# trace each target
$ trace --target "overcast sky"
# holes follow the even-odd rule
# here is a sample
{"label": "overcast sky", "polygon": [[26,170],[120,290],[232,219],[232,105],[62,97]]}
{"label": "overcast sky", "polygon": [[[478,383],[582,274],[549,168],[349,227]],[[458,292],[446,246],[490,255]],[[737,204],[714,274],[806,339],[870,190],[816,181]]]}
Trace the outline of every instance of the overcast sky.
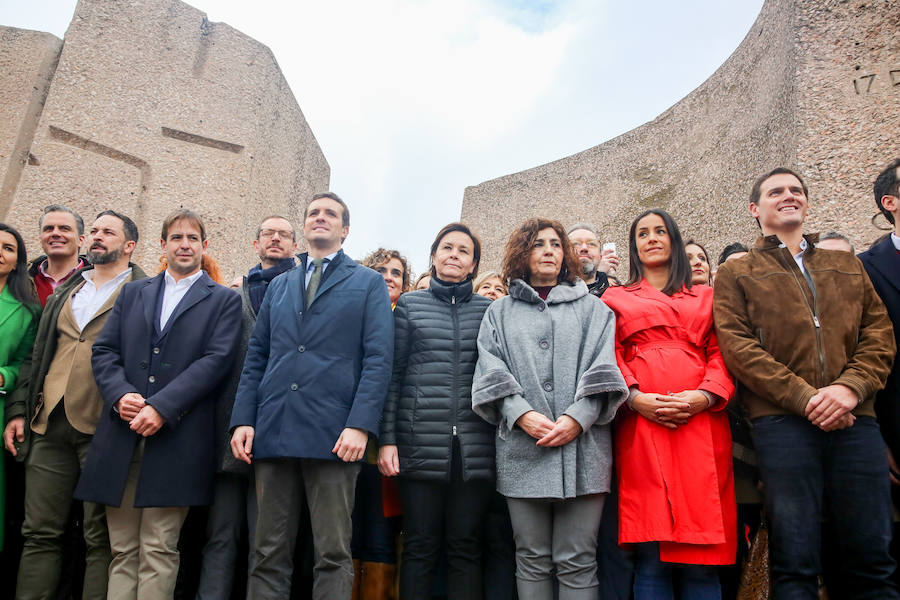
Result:
{"label": "overcast sky", "polygon": [[[356,259],[378,246],[397,248],[410,258],[417,273],[427,266],[429,245],[440,226],[459,218],[464,187],[571,155],[612,138],[652,119],[702,83],[736,49],[759,13],[763,0],[651,0],[626,3],[612,0],[295,0],[194,0],[188,3],[206,12],[210,20],[224,22],[270,46],[331,167],[331,188],[349,202],[353,219],[345,250]],[[0,24],[52,32],[62,38],[74,11],[75,0],[0,1]]]}

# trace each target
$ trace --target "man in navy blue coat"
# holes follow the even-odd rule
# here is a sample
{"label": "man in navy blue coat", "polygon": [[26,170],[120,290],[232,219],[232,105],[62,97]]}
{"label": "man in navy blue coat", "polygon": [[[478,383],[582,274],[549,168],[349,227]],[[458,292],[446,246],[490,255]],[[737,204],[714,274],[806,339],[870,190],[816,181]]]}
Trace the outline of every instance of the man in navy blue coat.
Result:
{"label": "man in navy blue coat", "polygon": [[347,257],[340,248],[349,231],[349,210],[335,193],[316,194],[307,207],[303,228],[309,251],[301,255],[299,267],[275,278],[268,287],[251,337],[232,414],[232,451],[237,459],[254,463],[259,514],[254,545],[254,563],[248,586],[249,599],[282,599],[290,596],[292,561],[300,504],[305,499],[309,507],[316,555],[313,595],[317,600],[350,599],[354,572],[350,550],[351,520],[356,479],[369,435],[377,435],[392,369],[393,351],[393,317],[384,278]]}
{"label": "man in navy blue coat", "polygon": [[201,268],[201,258],[207,244],[203,222],[193,211],[181,210],[169,216],[163,224],[161,245],[168,262],[167,270],[155,277],[125,285],[93,349],[92,368],[105,405],[75,495],[79,499],[105,504],[112,558],[110,563],[108,597],[119,599],[172,598],[179,564],[177,541],[190,505],[207,505],[212,501],[215,466],[215,405],[219,385],[234,365],[241,325],[241,300],[237,293],[213,282]]}
{"label": "man in navy blue coat", "polygon": [[[895,230],[867,251],[859,255],[877,293],[885,305],[893,324],[896,341],[900,344],[900,158],[885,168],[876,179],[874,186],[875,201],[878,208]],[[876,397],[875,408],[883,436],[890,451],[889,460],[896,484],[899,476],[895,459],[900,459],[900,363],[896,357],[885,387]]]}

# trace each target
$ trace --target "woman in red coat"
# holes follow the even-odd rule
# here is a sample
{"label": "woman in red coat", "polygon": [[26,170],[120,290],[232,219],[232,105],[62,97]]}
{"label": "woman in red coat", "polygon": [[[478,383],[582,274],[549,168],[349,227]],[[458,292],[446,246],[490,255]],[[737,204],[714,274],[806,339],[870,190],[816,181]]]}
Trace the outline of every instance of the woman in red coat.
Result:
{"label": "woman in red coat", "polygon": [[673,580],[679,581],[681,600],[720,599],[720,589],[714,565],[733,564],[736,550],[736,523],[730,428],[724,408],[735,388],[720,355],[712,322],[712,287],[691,285],[691,271],[677,224],[664,210],[654,209],[642,214],[632,223],[629,236],[630,280],[625,286],[609,288],[602,298],[616,314],[616,351],[618,365],[631,391],[627,408],[620,409],[615,438],[615,447],[620,499],[620,544],[636,544],[635,600],[673,599]]}

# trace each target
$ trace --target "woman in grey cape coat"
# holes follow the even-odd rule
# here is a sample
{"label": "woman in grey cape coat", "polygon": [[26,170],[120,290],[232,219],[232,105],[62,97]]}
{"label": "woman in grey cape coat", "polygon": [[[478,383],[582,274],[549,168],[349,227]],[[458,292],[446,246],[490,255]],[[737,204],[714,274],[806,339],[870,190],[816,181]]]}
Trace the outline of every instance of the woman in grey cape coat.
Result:
{"label": "woman in grey cape coat", "polygon": [[615,316],[600,300],[589,294],[585,283],[576,275],[581,268],[560,222],[531,218],[513,233],[507,245],[502,274],[510,282],[509,295],[492,303],[484,316],[478,338],[479,357],[473,384],[473,409],[497,428],[496,461],[498,490],[507,498],[516,544],[517,587],[520,600],[550,599],[553,595],[553,570],[555,566],[560,600],[596,599],[598,591],[596,545],[604,498],[610,487],[612,456],[609,425],[627,395],[627,387],[617,367],[614,354]]}

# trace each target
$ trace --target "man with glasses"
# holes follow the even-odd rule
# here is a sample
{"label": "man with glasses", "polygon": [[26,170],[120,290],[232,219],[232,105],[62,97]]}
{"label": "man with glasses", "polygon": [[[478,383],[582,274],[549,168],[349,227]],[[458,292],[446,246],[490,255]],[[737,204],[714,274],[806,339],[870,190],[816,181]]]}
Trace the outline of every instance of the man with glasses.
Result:
{"label": "man with glasses", "polygon": [[[243,364],[251,334],[268,285],[277,276],[295,267],[293,255],[297,248],[294,230],[290,222],[282,216],[273,215],[264,218],[258,226],[256,239],[252,241],[252,247],[261,261],[231,286],[238,289],[242,299],[242,326],[236,368],[232,370],[222,398],[216,405],[216,420],[217,432],[215,498],[207,522],[207,540],[203,550],[203,559],[197,600],[221,599],[226,600],[231,597],[233,581],[243,524],[246,520],[251,549],[256,523],[256,495],[250,466],[234,458],[230,449],[229,422]],[[248,560],[248,567],[252,567],[252,551]]]}
{"label": "man with glasses", "polygon": [[601,244],[595,229],[591,224],[579,223],[569,229],[568,236],[581,263],[582,267],[581,277],[587,285],[590,292],[599,298],[609,286],[608,274],[614,273],[619,263],[614,249],[601,250]]}

